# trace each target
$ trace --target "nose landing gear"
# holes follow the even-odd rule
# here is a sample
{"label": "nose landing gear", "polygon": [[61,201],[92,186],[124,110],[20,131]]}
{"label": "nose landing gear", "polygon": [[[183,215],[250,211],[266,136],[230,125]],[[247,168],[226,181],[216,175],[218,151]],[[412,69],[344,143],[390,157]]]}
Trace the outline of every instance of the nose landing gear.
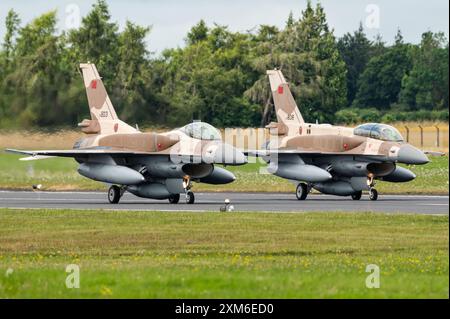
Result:
{"label": "nose landing gear", "polygon": [[378,198],[378,191],[374,188],[375,184],[375,182],[374,178],[372,174],[369,174],[368,178],[367,183],[369,187],[369,199],[373,201],[376,201]]}
{"label": "nose landing gear", "polygon": [[185,200],[187,204],[192,204],[195,202],[195,198],[194,193],[190,190],[192,187],[192,183],[190,179],[190,176],[184,176],[183,179],[183,185],[185,192]]}

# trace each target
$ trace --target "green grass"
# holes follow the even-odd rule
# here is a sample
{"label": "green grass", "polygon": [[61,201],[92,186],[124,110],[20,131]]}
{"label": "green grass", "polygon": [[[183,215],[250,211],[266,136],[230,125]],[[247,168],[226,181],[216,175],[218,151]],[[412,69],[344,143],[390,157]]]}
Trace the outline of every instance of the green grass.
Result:
{"label": "green grass", "polygon": [[[49,210],[20,210],[0,209],[0,298],[129,298],[330,298],[449,298],[449,246],[448,216],[398,215],[363,213],[356,214],[340,213],[275,214],[265,213],[181,213]],[[365,267],[369,264],[377,264],[380,268],[381,288],[368,290],[365,285],[366,276]],[[65,267],[73,263],[80,266],[81,289],[67,289]]]}
{"label": "green grass", "polygon": [[[76,171],[78,164],[72,159],[59,158],[25,162],[18,160],[20,156],[9,154],[0,154],[0,189],[30,189],[32,184],[43,184],[43,189],[50,190],[102,190],[106,188],[105,184],[92,181],[79,175]],[[414,181],[407,183],[394,183],[378,182],[377,189],[382,193],[430,194],[448,194],[449,182],[449,175],[448,156],[443,157],[431,157],[432,162],[426,165],[407,167],[418,175]],[[199,191],[241,191],[292,192],[296,189],[294,184],[284,179],[268,174],[261,174],[260,170],[266,165],[259,163],[251,163],[243,166],[233,167],[229,166],[226,168],[230,170],[238,177],[235,182],[225,185],[218,185],[196,184],[194,190]]]}

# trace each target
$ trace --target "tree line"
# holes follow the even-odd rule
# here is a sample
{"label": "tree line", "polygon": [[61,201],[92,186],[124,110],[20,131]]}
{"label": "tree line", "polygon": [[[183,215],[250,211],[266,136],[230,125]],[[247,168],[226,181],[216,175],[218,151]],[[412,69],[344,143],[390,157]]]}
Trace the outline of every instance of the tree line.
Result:
{"label": "tree line", "polygon": [[232,32],[227,27],[215,24],[210,27],[202,20],[190,29],[181,48],[166,49],[159,56],[149,53],[145,40],[151,29],[127,21],[122,31],[110,15],[106,1],[98,0],[83,19],[79,28],[57,33],[56,11],[43,14],[24,26],[15,10],[8,11],[5,21],[6,30],[0,52],[0,124],[2,128],[29,128],[71,126],[89,116],[84,88],[78,69],[79,63],[90,61],[96,64],[118,113],[127,123],[151,126],[179,126],[193,119],[201,119],[219,127],[238,127],[261,126],[275,118],[267,77],[264,72],[268,69],[280,68],[288,80],[296,100],[306,120],[311,122],[350,123],[369,121],[448,120],[448,42],[443,33],[424,32],[420,44],[405,43],[399,30],[392,45],[388,45],[379,37],[372,41],[367,38],[362,27],[337,39],[328,25],[323,7],[309,3],[297,20],[291,13],[282,29],[269,25],[260,25],[256,32]]}

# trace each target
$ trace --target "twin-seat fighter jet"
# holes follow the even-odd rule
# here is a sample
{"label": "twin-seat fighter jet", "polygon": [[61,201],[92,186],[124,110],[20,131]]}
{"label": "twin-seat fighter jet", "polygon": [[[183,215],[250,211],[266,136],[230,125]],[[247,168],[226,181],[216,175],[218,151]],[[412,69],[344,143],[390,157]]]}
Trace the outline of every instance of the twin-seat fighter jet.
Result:
{"label": "twin-seat fighter jet", "polygon": [[327,124],[313,124],[305,122],[298,108],[281,70],[267,70],[278,122],[273,122],[266,126],[269,130],[271,138],[265,149],[251,151],[247,153],[262,157],[269,165],[267,170],[275,175],[298,183],[296,191],[296,195],[299,200],[304,200],[312,188],[322,193],[344,196],[351,196],[353,200],[360,200],[363,190],[368,190],[370,200],[377,200],[378,194],[374,187],[376,179],[391,182],[407,182],[412,180],[417,176],[409,170],[396,164],[400,163],[421,165],[429,162],[425,153],[405,142],[401,134],[392,126],[374,123],[364,124],[354,128],[334,126]]}
{"label": "twin-seat fighter jet", "polygon": [[193,181],[211,184],[226,184],[235,180],[235,176],[229,171],[213,164],[237,165],[246,164],[246,157],[232,146],[222,142],[220,132],[209,124],[202,122],[193,122],[179,129],[164,133],[143,133],[120,120],[116,113],[99,74],[94,64],[80,64],[84,80],[90,110],[91,120],[87,119],[78,124],[86,136],[76,142],[72,150],[47,150],[25,151],[8,149],[9,152],[31,155],[21,160],[31,160],[57,156],[74,158],[79,164],[78,172],[85,177],[110,184],[108,199],[110,203],[118,203],[125,190],[139,197],[158,199],[168,199],[170,203],[178,203],[180,194],[184,193],[186,202],[190,204],[194,203],[194,195],[191,189]]}

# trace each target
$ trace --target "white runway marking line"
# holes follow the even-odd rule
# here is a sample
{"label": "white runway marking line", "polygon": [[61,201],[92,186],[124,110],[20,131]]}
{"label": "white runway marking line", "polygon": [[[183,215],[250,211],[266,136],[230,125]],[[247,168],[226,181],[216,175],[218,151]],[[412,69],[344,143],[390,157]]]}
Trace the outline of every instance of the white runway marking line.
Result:
{"label": "white runway marking line", "polygon": [[448,202],[447,204],[419,204],[417,205],[424,206],[448,206]]}
{"label": "white runway marking line", "polygon": [[[209,210],[192,210],[187,209],[183,210],[171,210],[163,209],[165,210],[158,209],[157,211],[146,209],[124,209],[116,208],[118,209],[102,208],[65,208],[64,210],[76,211],[80,210],[99,211],[106,211],[110,212],[117,211],[121,211],[125,210],[135,212],[189,212],[213,212]],[[0,205],[0,208],[6,208],[14,210],[39,210],[48,209],[55,210],[59,210],[62,208],[54,208],[52,207],[48,208],[26,207],[1,207]]]}

